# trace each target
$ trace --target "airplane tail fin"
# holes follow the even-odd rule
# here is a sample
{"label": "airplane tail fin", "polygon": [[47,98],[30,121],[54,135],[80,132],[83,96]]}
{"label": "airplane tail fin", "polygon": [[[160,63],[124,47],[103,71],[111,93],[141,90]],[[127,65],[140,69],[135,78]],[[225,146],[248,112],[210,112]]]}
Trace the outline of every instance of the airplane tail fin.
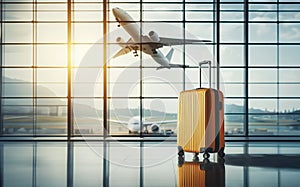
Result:
{"label": "airplane tail fin", "polygon": [[170,62],[173,55],[174,49],[175,48],[171,48],[171,49],[166,56],[166,57],[169,61]]}

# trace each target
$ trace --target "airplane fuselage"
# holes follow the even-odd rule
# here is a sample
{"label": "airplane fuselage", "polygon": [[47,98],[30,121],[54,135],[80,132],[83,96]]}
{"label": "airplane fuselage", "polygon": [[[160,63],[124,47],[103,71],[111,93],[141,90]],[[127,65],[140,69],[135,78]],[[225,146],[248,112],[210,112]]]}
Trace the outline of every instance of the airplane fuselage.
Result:
{"label": "airplane fuselage", "polygon": [[149,44],[144,44],[151,41],[149,38],[142,33],[140,27],[129,14],[123,10],[118,8],[113,8],[113,13],[116,19],[119,23],[124,29],[131,37],[134,43],[144,43],[137,47],[139,48],[133,50],[139,50],[151,56],[156,62],[162,66],[169,66],[170,62],[159,49],[151,47],[151,45]]}

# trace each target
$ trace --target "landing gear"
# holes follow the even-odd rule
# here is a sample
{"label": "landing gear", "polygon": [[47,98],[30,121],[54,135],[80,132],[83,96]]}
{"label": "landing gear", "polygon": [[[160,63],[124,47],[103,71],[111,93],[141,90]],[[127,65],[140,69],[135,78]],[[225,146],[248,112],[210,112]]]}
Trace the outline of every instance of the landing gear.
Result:
{"label": "landing gear", "polygon": [[157,54],[157,53],[156,49],[151,49],[153,54]]}
{"label": "landing gear", "polygon": [[137,57],[138,55],[137,51],[135,50],[133,51],[134,57]]}

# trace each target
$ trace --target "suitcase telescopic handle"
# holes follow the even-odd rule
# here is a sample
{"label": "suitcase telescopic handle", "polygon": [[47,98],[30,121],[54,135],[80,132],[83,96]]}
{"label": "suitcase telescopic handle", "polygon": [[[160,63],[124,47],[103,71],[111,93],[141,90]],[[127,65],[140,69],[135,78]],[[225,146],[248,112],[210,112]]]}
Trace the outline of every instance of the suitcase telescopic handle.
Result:
{"label": "suitcase telescopic handle", "polygon": [[209,88],[211,88],[211,61],[207,60],[199,62],[199,84],[201,89],[201,73],[202,75],[201,70],[202,65],[208,64],[209,70]]}

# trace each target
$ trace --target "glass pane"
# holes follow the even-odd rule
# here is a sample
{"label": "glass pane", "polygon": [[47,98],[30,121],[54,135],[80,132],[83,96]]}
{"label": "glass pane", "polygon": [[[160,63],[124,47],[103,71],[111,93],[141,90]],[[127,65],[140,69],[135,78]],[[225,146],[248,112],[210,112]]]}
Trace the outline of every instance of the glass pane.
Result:
{"label": "glass pane", "polygon": [[245,112],[244,99],[229,99],[225,98],[224,100],[225,104],[225,111],[223,111],[227,114],[234,113],[243,113]]}
{"label": "glass pane", "polygon": [[67,54],[68,54],[66,45],[38,45],[36,54],[37,56],[37,65],[40,66],[67,66]]}
{"label": "glass pane", "polygon": [[37,18],[35,18],[39,21],[67,21],[67,4],[54,4],[50,3],[52,4],[37,4]]}
{"label": "glass pane", "polygon": [[33,76],[33,72],[32,68],[3,68],[2,71],[2,77],[3,75],[2,81],[5,82],[22,82],[26,83],[25,82],[29,83],[32,82]]}
{"label": "glass pane", "polygon": [[276,99],[249,99],[249,108],[248,112],[253,114],[262,113],[271,113],[275,114],[277,111],[277,103],[278,103]]}
{"label": "glass pane", "polygon": [[143,102],[143,116],[145,120],[146,123],[150,123],[150,125],[148,126],[144,126],[145,133],[164,135],[170,136],[171,135],[177,134],[177,116],[178,100],[176,99],[145,99]]}
{"label": "glass pane", "polygon": [[[238,10],[243,11],[244,7],[244,5],[242,4],[220,4],[220,8],[222,12],[222,10],[228,10],[226,11],[231,10],[237,11],[235,10]],[[232,0],[232,2],[239,2],[236,0]]]}
{"label": "glass pane", "polygon": [[[65,68],[38,68],[36,74],[37,72],[37,82],[42,83],[48,82],[48,83],[52,82],[52,83],[56,82],[57,83],[66,83],[67,81],[67,69]],[[54,75],[56,76],[53,76]]]}
{"label": "glass pane", "polygon": [[280,12],[279,15],[279,20],[282,21],[298,21],[299,19],[298,15],[299,16],[300,14],[299,13],[291,12]]}
{"label": "glass pane", "polygon": [[103,97],[103,84],[99,83],[79,82],[81,83],[73,83],[72,86],[73,90],[72,95],[75,97]]}
{"label": "glass pane", "polygon": [[[249,10],[255,11],[256,10],[264,10],[265,12],[263,13],[267,13],[266,11],[277,11],[277,5],[275,4],[251,4],[253,3],[249,4]],[[259,2],[270,1],[272,0],[251,0],[251,2]],[[277,1],[275,0],[274,0],[275,2]]]}
{"label": "glass pane", "polygon": [[21,10],[4,10],[3,12],[4,14],[2,19],[4,20],[2,21],[32,21],[32,14],[33,16],[32,12],[28,11],[27,11],[23,9],[23,11]]}
{"label": "glass pane", "polygon": [[277,64],[277,47],[275,46],[258,46],[252,45],[250,46],[249,47],[249,64],[253,66],[276,66]]}
{"label": "glass pane", "polygon": [[300,84],[279,84],[279,96],[284,97],[299,97],[300,89]]}
{"label": "glass pane", "polygon": [[158,71],[156,69],[149,68],[145,69],[144,68],[143,79],[143,95],[146,97],[176,97],[178,96],[180,91],[182,91],[183,87],[182,80],[183,70],[178,68],[174,68],[171,72],[169,69],[162,69]]}
{"label": "glass pane", "polygon": [[3,35],[4,41],[2,42],[9,43],[29,43],[33,42],[32,33],[33,32],[31,23],[4,23],[3,26]]}
{"label": "glass pane", "polygon": [[[193,4],[192,4],[186,3],[185,6],[186,11],[189,11],[187,10],[192,11],[207,10],[211,10],[212,12],[213,8],[213,5],[210,3]],[[187,0],[186,2],[188,2]]]}
{"label": "glass pane", "polygon": [[279,46],[279,64],[282,66],[300,66],[299,59],[300,59],[300,55],[299,50],[300,52],[300,46],[296,46],[297,45],[293,46]]}
{"label": "glass pane", "polygon": [[279,126],[280,131],[279,134],[282,135],[288,136],[295,135],[300,135],[300,119],[299,110],[284,114],[280,114],[278,118],[279,118]]}
{"label": "glass pane", "polygon": [[186,23],[186,31],[187,31],[192,35],[199,39],[204,39],[213,41],[213,23]]}
{"label": "glass pane", "polygon": [[283,23],[279,24],[279,41],[282,42],[295,43],[299,43],[300,41],[300,33],[299,35],[300,28],[300,24],[294,23]]}
{"label": "glass pane", "polygon": [[244,19],[244,13],[242,12],[221,12],[220,15],[220,20],[223,21],[243,21]]}
{"label": "glass pane", "polygon": [[32,97],[33,95],[33,85],[30,83],[18,82],[16,83],[7,83],[2,85],[2,96],[5,97]]}
{"label": "glass pane", "polygon": [[226,42],[230,43],[239,42],[244,42],[244,28],[243,24],[237,23],[221,23],[220,26],[221,26],[220,30],[221,34],[221,39],[220,37],[221,42]]}
{"label": "glass pane", "polygon": [[221,91],[222,91],[225,97],[243,97],[245,95],[244,92],[244,84],[220,84]]}
{"label": "glass pane", "polygon": [[[277,21],[277,13],[275,12],[268,12],[264,11],[266,12],[254,11],[256,12],[249,12],[249,21]],[[265,23],[260,23],[260,25],[264,24]],[[251,6],[250,4],[249,6]],[[270,6],[272,6],[271,4]],[[267,11],[269,11],[268,9]],[[259,34],[259,31],[258,32]]]}
{"label": "glass pane", "polygon": [[186,12],[186,20],[189,21],[213,21],[213,12],[206,12],[194,11],[196,12],[192,11],[194,12],[187,11],[189,12]]}
{"label": "glass pane", "polygon": [[249,119],[248,117],[249,123],[249,135],[266,135],[270,136],[273,135],[277,135],[278,131],[277,120],[277,115],[271,115],[266,114],[262,115],[249,115]]}
{"label": "glass pane", "polygon": [[110,87],[110,91],[109,95],[113,97],[135,97],[139,96],[140,92],[140,69],[136,68],[111,68],[109,69],[110,81],[109,85]]}
{"label": "glass pane", "polygon": [[225,135],[244,135],[244,120],[245,116],[243,115],[225,115]]}
{"label": "glass pane", "polygon": [[153,20],[160,21],[181,21],[183,12],[182,11],[183,6],[180,4],[145,4],[143,10],[143,20],[146,21],[155,21]]}
{"label": "glass pane", "polygon": [[249,71],[249,82],[254,83],[266,83],[264,82],[272,83],[276,83],[277,81],[277,69],[273,69],[259,68],[250,68]]}
{"label": "glass pane", "polygon": [[3,128],[4,134],[11,135],[32,135],[33,133],[33,108],[32,103],[33,105],[32,99],[6,99],[4,100],[3,101],[2,107],[3,123]]}
{"label": "glass pane", "polygon": [[64,99],[38,99],[37,101],[36,114],[37,112],[36,119],[36,133],[39,134],[62,134],[66,135],[67,123],[67,101]]}
{"label": "glass pane", "polygon": [[258,43],[262,43],[260,42],[266,43],[264,42],[272,43],[276,43],[277,41],[277,26],[276,24],[266,23],[250,23],[249,26],[249,42]]}
{"label": "glass pane", "polygon": [[102,28],[99,24],[91,23],[75,23],[77,24],[73,24],[73,34],[74,42],[85,42],[85,43],[89,42],[93,42],[93,43],[97,41],[101,38],[102,38]]}
{"label": "glass pane", "polygon": [[300,69],[292,68],[290,69],[279,69],[279,82],[286,83],[300,83]]}
{"label": "glass pane", "polygon": [[[279,4],[279,10],[300,10],[300,5],[298,4]],[[288,1],[293,1],[291,0],[290,0]]]}
{"label": "glass pane", "polygon": [[221,56],[220,61],[220,65],[223,66],[243,66],[245,62],[244,61],[245,56],[244,53],[244,46],[238,45],[221,45],[220,56]]}
{"label": "glass pane", "polygon": [[138,99],[112,99],[109,101],[110,107],[109,105],[110,110],[109,114],[110,134],[115,135],[122,135],[131,133],[135,133],[135,134],[140,131],[140,103]]}
{"label": "glass pane", "polygon": [[220,71],[220,77],[221,83],[231,84],[234,83],[243,83],[245,78],[244,73],[244,69],[240,68],[239,69],[235,68],[221,68]]}
{"label": "glass pane", "polygon": [[103,118],[102,120],[103,100],[101,99],[90,98],[88,99],[78,98],[74,98],[73,101],[73,122],[74,134],[83,136],[87,136],[93,134],[103,134]]}
{"label": "glass pane", "polygon": [[277,85],[275,84],[250,84],[249,87],[249,96],[252,97],[276,97],[277,95]]}
{"label": "glass pane", "polygon": [[63,83],[52,83],[54,84],[48,83],[38,83],[37,86],[37,96],[40,97],[67,97],[67,84]]}
{"label": "glass pane", "polygon": [[41,23],[37,24],[37,42],[46,43],[66,43],[67,41],[67,24],[63,23]]}
{"label": "glass pane", "polygon": [[[100,44],[74,44],[72,47],[72,64],[73,66],[86,67],[95,67],[97,71],[95,72],[101,74],[102,70],[103,60],[103,44],[98,43]],[[79,78],[81,79],[90,74],[85,74],[86,73],[90,73],[88,72],[83,71],[84,76],[77,77],[76,78],[77,74],[74,74],[74,78],[75,80]],[[115,46],[119,48],[116,48],[114,52],[109,51],[111,55],[110,57],[108,54],[108,58],[111,59],[111,57],[120,49],[119,46]],[[79,74],[82,75],[80,72]],[[109,65],[111,65],[110,62]]]}
{"label": "glass pane", "polygon": [[280,99],[279,102],[279,111],[282,113],[288,113],[293,112],[297,113],[300,109],[300,100],[298,99]]}
{"label": "glass pane", "polygon": [[32,46],[28,45],[3,45],[2,48],[3,51],[2,62],[4,66],[31,66],[33,63]]}

